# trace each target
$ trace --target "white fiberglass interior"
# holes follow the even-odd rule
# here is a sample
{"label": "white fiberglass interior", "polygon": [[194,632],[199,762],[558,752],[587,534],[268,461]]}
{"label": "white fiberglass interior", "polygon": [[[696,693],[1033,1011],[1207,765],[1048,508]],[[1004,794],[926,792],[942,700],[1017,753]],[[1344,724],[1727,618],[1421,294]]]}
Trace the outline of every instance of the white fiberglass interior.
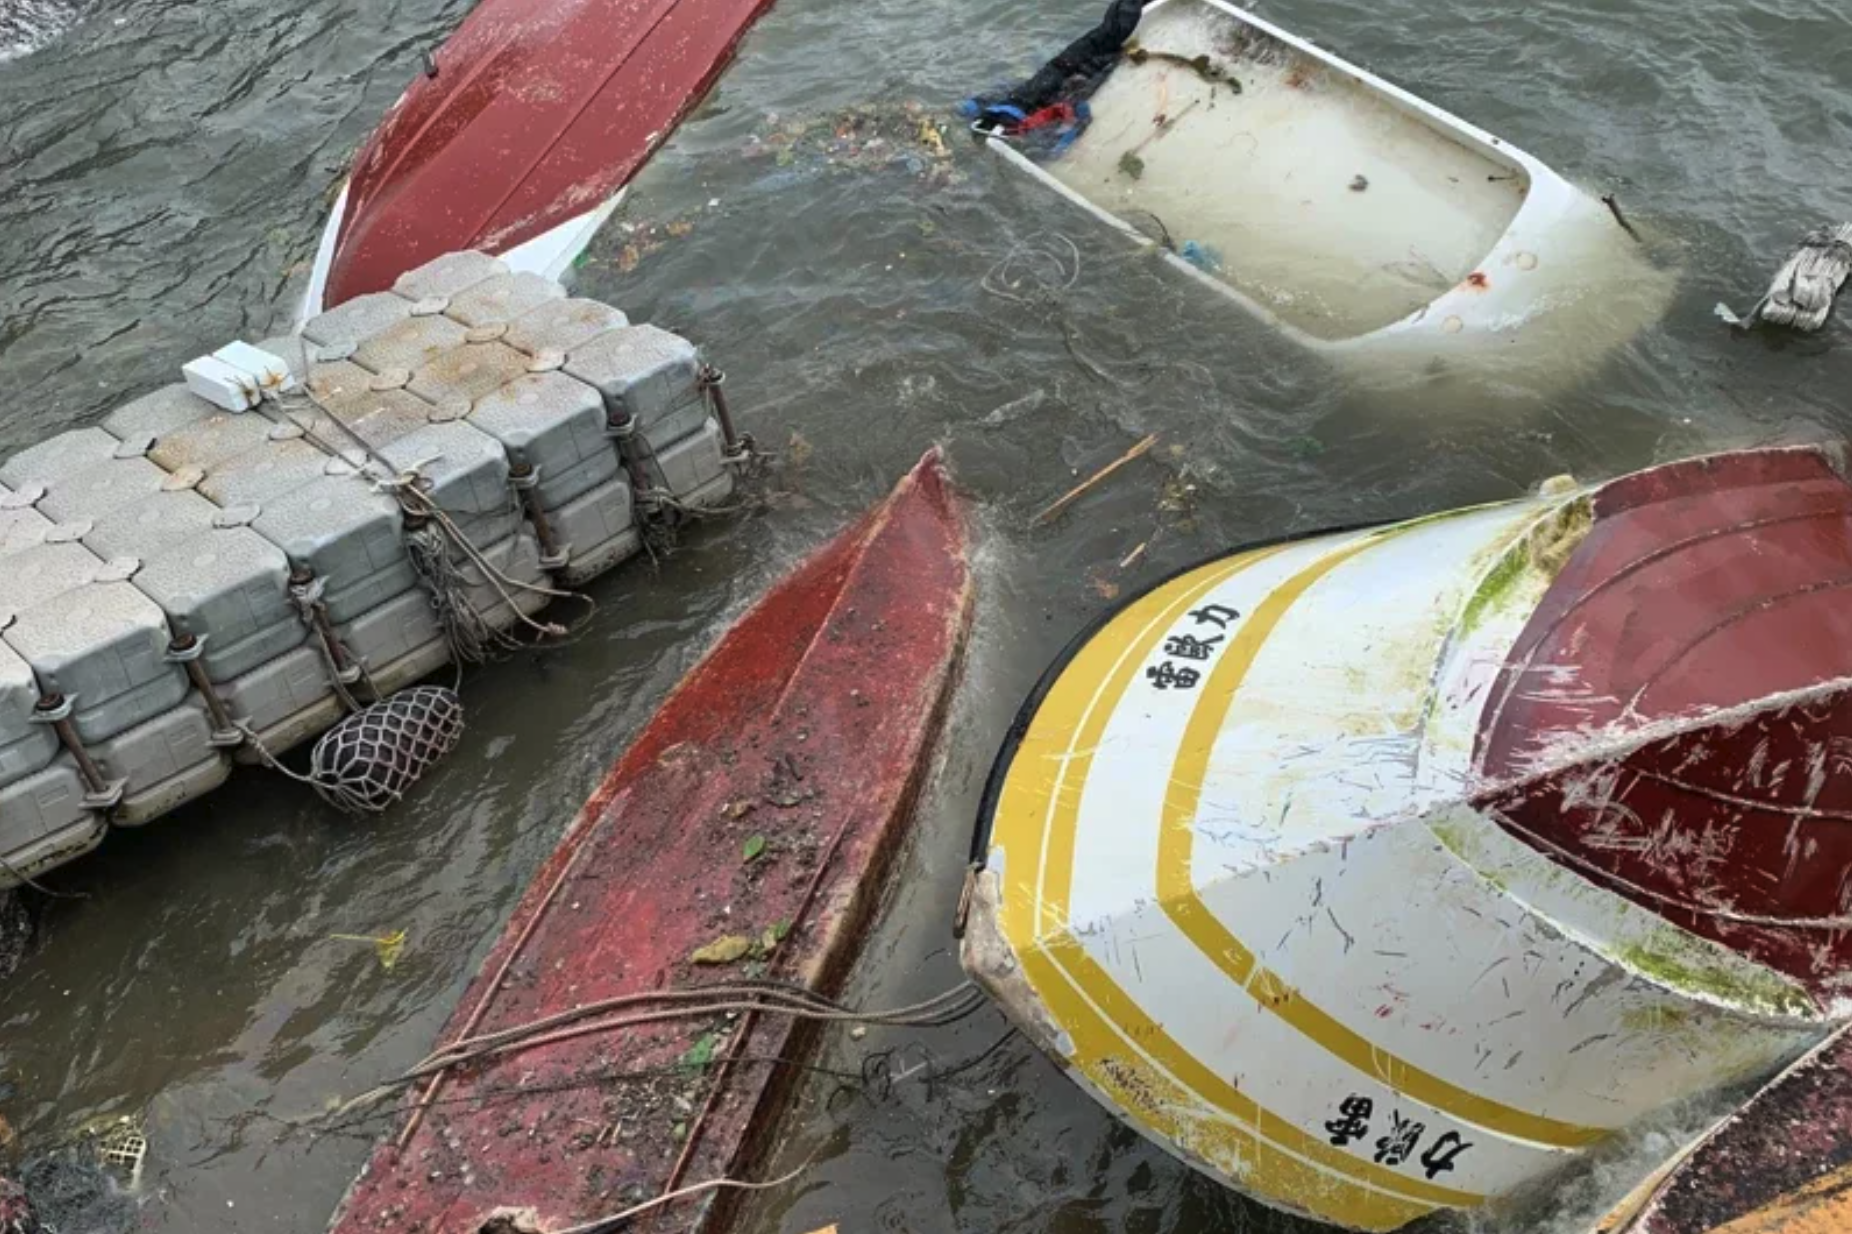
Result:
{"label": "white fiberglass interior", "polygon": [[1069,189],[1148,234],[1167,240],[1187,257],[1283,320],[1320,339],[1339,340],[1373,332],[1408,316],[1472,275],[1509,226],[1530,187],[1518,165],[1438,129],[1372,88],[1206,4],[1184,1],[1161,6],[1147,14],[1125,59],[1091,100],[1092,124],[1070,150],[1044,166]]}

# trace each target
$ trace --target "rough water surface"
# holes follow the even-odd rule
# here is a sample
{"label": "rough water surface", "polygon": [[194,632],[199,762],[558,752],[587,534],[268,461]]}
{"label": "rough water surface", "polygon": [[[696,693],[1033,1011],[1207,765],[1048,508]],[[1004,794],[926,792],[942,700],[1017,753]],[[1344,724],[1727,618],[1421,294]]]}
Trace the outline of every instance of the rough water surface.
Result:
{"label": "rough water surface", "polygon": [[[1535,395],[1523,381],[1386,401],[1161,270],[978,154],[950,124],[940,159],[907,103],[943,115],[962,91],[1019,75],[1097,16],[1094,0],[976,6],[939,0],[781,0],[714,95],[657,159],[576,277],[588,293],[697,338],[726,369],[742,424],[782,456],[769,509],[702,529],[657,570],[641,562],[595,585],[599,621],[569,650],[523,656],[471,675],[464,745],[402,809],[374,824],[342,821],[283,781],[249,772],[210,799],[49,878],[69,899],[38,900],[40,941],[0,997],[0,1111],[30,1141],[48,1142],[102,1115],[144,1114],[152,1143],[140,1194],[150,1231],[321,1231],[377,1129],[310,1137],[299,1120],[419,1060],[559,827],[683,669],[768,579],[883,492],[928,443],[942,442],[979,515],[981,615],[947,750],[855,993],[884,1004],[914,1001],[957,980],[948,931],[980,785],[1010,716],[1051,656],[1117,593],[1234,542],[1513,495],[1562,471],[1593,479],[1706,448],[1847,433],[1852,351],[1844,325],[1787,345],[1729,335],[1710,313],[1720,298],[1745,308],[1802,232],[1852,214],[1851,17],[1833,0],[1767,0],[1723,7],[1691,0],[1306,0],[1270,15],[1521,146],[1621,203],[1685,274],[1666,318],[1573,388]],[[0,0],[0,241],[0,449],[91,421],[229,336],[261,337],[284,320],[345,156],[466,6],[465,0],[96,0],[82,7]],[[951,1030],[834,1039],[782,1162],[807,1171],[752,1206],[752,1231],[801,1234],[822,1225],[909,1234],[1305,1230],[1194,1177],[1105,1115],[987,1012]],[[1619,1147],[1604,1170],[1481,1225],[1488,1231],[1574,1230],[1704,1114],[1688,1110]],[[1050,528],[1030,530],[1035,511],[1152,432],[1161,444]],[[331,938],[404,930],[408,943],[390,972],[369,947]]]}

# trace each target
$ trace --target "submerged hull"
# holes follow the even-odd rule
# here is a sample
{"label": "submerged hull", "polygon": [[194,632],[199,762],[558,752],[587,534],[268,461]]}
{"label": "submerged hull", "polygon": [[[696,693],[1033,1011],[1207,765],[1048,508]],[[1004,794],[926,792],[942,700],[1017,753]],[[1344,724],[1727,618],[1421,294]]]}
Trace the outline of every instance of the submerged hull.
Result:
{"label": "submerged hull", "polygon": [[360,295],[388,289],[401,274],[447,252],[475,249],[501,257],[515,267],[557,279],[617,204],[624,187],[725,68],[739,40],[772,0],[482,0],[432,60],[437,72],[417,78],[357,155],[350,181],[336,204],[315,263],[304,318]]}
{"label": "submerged hull", "polygon": [[1356,1229],[1391,1230],[1439,1208],[1475,1209],[1548,1175],[1608,1135],[1680,1098],[1768,1073],[1844,1019],[1849,969],[1837,900],[1852,874],[1840,823],[1852,786],[1852,639],[1852,490],[1829,454],[1798,449],[1735,455],[1665,467],[1588,491],[1566,485],[1529,501],[1253,549],[1189,570],[1128,604],[1075,644],[1026,708],[989,784],[964,961],[1017,1021],[1102,1102],[1189,1163],[1264,1202]]}
{"label": "submerged hull", "polygon": [[1673,1161],[1603,1223],[1598,1234],[1841,1234],[1852,1229],[1852,1034],[1844,1029],[1766,1086],[1750,1102]]}
{"label": "submerged hull", "polygon": [[[793,1071],[764,1062],[801,1056],[806,1036],[783,1017],[633,1020],[662,992],[739,980],[740,967],[693,968],[692,955],[721,936],[775,937],[760,946],[766,976],[828,992],[841,982],[930,760],[969,620],[971,597],[962,518],[934,454],[926,459],[883,506],[804,563],[735,624],[670,697],[575,818],[554,856],[543,865],[443,1036],[448,1043],[616,997],[643,1000],[596,1032],[491,1057],[450,1074],[438,1100],[374,1155],[334,1223],[343,1234],[386,1229],[413,1234],[576,1228],[678,1185],[753,1171]],[[719,1201],[713,1190],[668,1213],[676,1229],[716,1228]]]}
{"label": "submerged hull", "polygon": [[1510,378],[1528,364],[1582,368],[1664,311],[1672,280],[1654,270],[1609,209],[1518,148],[1223,0],[1160,0],[1147,9],[1128,54],[1089,101],[1092,120],[1081,135],[1054,157],[1035,158],[992,130],[987,144],[1017,169],[1140,242],[1165,244],[1168,263],[1317,353],[1381,365],[1397,358],[1462,362],[1496,356],[1497,371]]}

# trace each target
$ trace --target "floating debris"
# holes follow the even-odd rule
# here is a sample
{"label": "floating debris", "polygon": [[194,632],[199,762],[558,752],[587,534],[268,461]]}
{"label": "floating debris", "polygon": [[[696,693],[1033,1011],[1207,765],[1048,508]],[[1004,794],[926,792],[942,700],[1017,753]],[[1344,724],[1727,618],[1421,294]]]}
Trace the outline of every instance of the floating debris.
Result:
{"label": "floating debris", "polygon": [[1119,158],[1118,169],[1124,174],[1135,180],[1142,178],[1146,166],[1141,156],[1142,151],[1167,134],[1200,104],[1201,100],[1193,100],[1175,115],[1161,114],[1154,118],[1154,131],[1123,154]]}
{"label": "floating debris", "polygon": [[11,976],[23,961],[30,947],[33,936],[33,923],[26,907],[16,891],[0,891],[0,981]]}
{"label": "floating debris", "polygon": [[726,935],[694,951],[690,957],[691,962],[698,965],[725,965],[734,963],[746,957],[753,949],[753,939],[743,935]]}
{"label": "floating debris", "polygon": [[963,178],[954,169],[955,155],[945,139],[946,129],[917,102],[903,104],[860,106],[827,117],[790,120],[749,139],[743,152],[748,159],[771,159],[778,167],[815,171],[868,171],[897,168],[921,179],[931,187],[944,187]]}
{"label": "floating debris", "polygon": [[1042,511],[1031,522],[1031,527],[1041,527],[1054,520],[1074,502],[1126,465],[1147,453],[1157,442],[1158,434],[1150,434],[1121,456],[1096,472]]}
{"label": "floating debris", "polygon": [[1852,271],[1852,223],[1812,231],[1801,243],[1775,277],[1768,292],[1748,314],[1740,317],[1722,303],[1715,310],[1728,325],[1745,330],[1764,323],[1806,333],[1818,332],[1830,318],[1838,295]]}
{"label": "floating debris", "polygon": [[637,269],[643,260],[674,242],[692,236],[697,229],[696,217],[718,207],[711,204],[702,211],[658,221],[624,221],[619,228],[625,239],[615,257],[602,263],[582,254],[578,265],[608,265],[622,273],[629,273]]}
{"label": "floating debris", "polygon": [[407,933],[403,930],[399,930],[379,937],[344,934],[332,934],[328,936],[331,940],[370,944],[374,947],[381,968],[389,972],[394,968],[402,954],[407,940]]}
{"label": "floating debris", "polygon": [[103,1129],[97,1137],[95,1150],[98,1163],[120,1177],[132,1182],[138,1179],[148,1151],[148,1143],[140,1124],[125,1116]]}
{"label": "floating debris", "polygon": [[1048,396],[1045,389],[1038,388],[1028,394],[1012,400],[992,410],[978,422],[981,428],[996,428],[1008,424],[1039,409],[1046,403]]}
{"label": "floating debris", "polygon": [[1219,250],[1195,240],[1187,240],[1177,251],[1179,257],[1207,273],[1218,274],[1223,270],[1223,261]]}
{"label": "floating debris", "polygon": [[84,1234],[129,1234],[140,1227],[139,1204],[115,1174],[99,1162],[92,1148],[79,1142],[33,1159],[21,1169],[16,1182],[30,1200],[30,1210],[40,1225],[22,1227],[28,1233],[34,1230],[77,1232]]}
{"label": "floating debris", "polygon": [[1215,63],[1207,53],[1189,57],[1170,52],[1147,49],[1134,43],[1126,45],[1125,58],[1133,64],[1142,65],[1152,61],[1174,64],[1188,69],[1208,83],[1226,87],[1236,94],[1244,92],[1242,82],[1231,72]]}
{"label": "floating debris", "polygon": [[40,1223],[34,1207],[22,1186],[0,1176],[0,1234],[43,1234],[44,1226]]}

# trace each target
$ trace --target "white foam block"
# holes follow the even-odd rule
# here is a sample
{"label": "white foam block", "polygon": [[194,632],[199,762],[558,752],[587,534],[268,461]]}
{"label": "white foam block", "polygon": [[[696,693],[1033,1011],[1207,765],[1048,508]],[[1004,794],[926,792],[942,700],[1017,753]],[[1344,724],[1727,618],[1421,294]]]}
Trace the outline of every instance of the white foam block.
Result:
{"label": "white foam block", "polygon": [[214,352],[212,356],[253,377],[262,389],[287,388],[294,383],[290,369],[284,358],[242,341],[234,341]]}
{"label": "white foam block", "polygon": [[256,377],[215,356],[198,357],[182,366],[182,373],[186,386],[192,393],[222,409],[231,412],[245,412],[258,403],[260,389]]}

